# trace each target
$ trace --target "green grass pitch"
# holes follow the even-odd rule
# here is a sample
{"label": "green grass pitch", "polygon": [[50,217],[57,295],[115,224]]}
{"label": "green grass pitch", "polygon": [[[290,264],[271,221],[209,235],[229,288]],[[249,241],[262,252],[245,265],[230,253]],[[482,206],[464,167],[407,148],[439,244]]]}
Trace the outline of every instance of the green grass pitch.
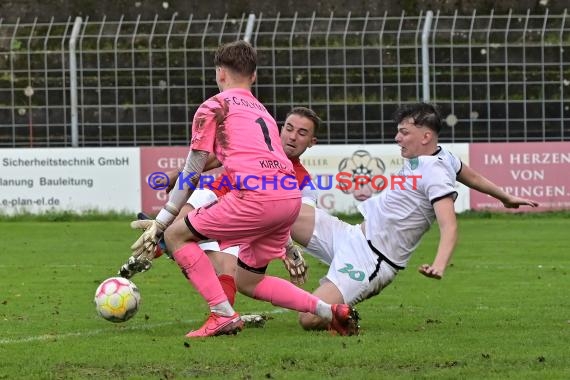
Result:
{"label": "green grass pitch", "polygon": [[[54,221],[30,218],[0,220],[0,379],[172,379],[195,378],[244,379],[374,379],[387,378],[570,379],[570,255],[568,249],[570,219],[567,214],[531,216],[468,215],[459,217],[460,239],[450,267],[442,281],[425,278],[415,271],[418,266],[433,259],[439,234],[436,226],[427,234],[406,270],[401,272],[392,284],[379,295],[359,305],[362,331],[358,337],[334,337],[325,332],[305,332],[298,326],[296,313],[238,295],[236,309],[243,313],[265,313],[270,317],[264,328],[248,328],[236,336],[224,336],[185,343],[184,334],[201,325],[207,314],[206,304],[190,286],[172,261],[160,257],[150,271],[132,278],[142,293],[142,306],[134,318],[124,324],[113,324],[97,316],[92,301],[95,289],[102,280],[113,275],[129,254],[129,247],[139,234],[129,229],[127,217],[93,218],[64,218]],[[312,291],[327,268],[311,259],[310,282],[304,287]],[[281,263],[273,263],[269,272],[287,277]]]}

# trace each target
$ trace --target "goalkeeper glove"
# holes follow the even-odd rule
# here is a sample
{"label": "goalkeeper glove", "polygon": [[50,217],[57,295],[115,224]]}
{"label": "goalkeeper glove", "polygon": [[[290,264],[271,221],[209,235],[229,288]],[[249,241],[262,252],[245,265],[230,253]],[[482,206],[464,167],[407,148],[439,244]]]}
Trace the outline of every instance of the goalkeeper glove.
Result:
{"label": "goalkeeper glove", "polygon": [[297,285],[301,285],[305,283],[308,277],[308,266],[303,257],[301,249],[297,246],[290,240],[285,248],[286,250],[285,254],[286,256],[283,260],[285,267],[290,275],[290,282]]}
{"label": "goalkeeper glove", "polygon": [[121,266],[117,274],[124,278],[129,279],[137,273],[144,272],[150,269],[152,265],[152,262],[147,260],[139,260],[131,255],[127,262]]}
{"label": "goalkeeper glove", "polygon": [[156,246],[162,236],[166,226],[155,220],[139,220],[131,222],[131,228],[138,229],[143,229],[144,231],[137,241],[131,246],[132,257],[141,262],[148,261],[150,262],[155,256]]}

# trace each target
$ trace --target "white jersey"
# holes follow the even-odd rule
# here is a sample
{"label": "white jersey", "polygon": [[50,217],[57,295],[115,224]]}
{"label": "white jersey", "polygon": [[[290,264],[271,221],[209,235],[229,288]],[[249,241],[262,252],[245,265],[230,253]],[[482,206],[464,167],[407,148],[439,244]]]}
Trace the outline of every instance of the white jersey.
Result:
{"label": "white jersey", "polygon": [[358,207],[365,220],[366,237],[371,243],[374,248],[380,252],[394,264],[401,267],[405,267],[412,253],[418,245],[423,234],[428,230],[435,219],[435,212],[432,204],[440,199],[451,195],[455,201],[457,194],[455,187],[456,178],[461,169],[461,161],[450,152],[439,146],[437,153],[431,156],[422,156],[412,159],[406,159],[403,167],[398,174],[403,182],[402,188],[392,180],[390,185],[382,193],[363,202]]}
{"label": "white jersey", "polygon": [[312,180],[309,181],[309,183],[304,184],[303,188],[301,188],[302,199],[302,203],[313,207],[317,207],[318,200],[319,194],[318,189]]}

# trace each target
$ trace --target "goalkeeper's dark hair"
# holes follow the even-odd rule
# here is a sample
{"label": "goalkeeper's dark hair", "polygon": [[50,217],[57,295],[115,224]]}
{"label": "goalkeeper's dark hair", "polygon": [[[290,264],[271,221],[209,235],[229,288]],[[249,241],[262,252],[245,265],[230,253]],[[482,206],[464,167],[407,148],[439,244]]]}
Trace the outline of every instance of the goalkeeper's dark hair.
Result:
{"label": "goalkeeper's dark hair", "polygon": [[287,113],[286,118],[287,118],[291,115],[298,115],[306,118],[312,121],[314,125],[314,130],[312,135],[316,137],[322,123],[322,121],[318,115],[311,109],[306,107],[294,107]]}
{"label": "goalkeeper's dark hair", "polygon": [[439,135],[443,125],[441,114],[436,105],[421,102],[423,103],[408,104],[404,105],[397,109],[393,116],[393,120],[399,125],[403,120],[410,118],[413,120],[413,124],[417,126],[423,126],[432,130]]}
{"label": "goalkeeper's dark hair", "polygon": [[250,76],[255,73],[257,65],[257,54],[255,48],[247,42],[242,40],[227,43],[220,46],[216,52],[214,58],[214,66],[227,68],[243,76]]}

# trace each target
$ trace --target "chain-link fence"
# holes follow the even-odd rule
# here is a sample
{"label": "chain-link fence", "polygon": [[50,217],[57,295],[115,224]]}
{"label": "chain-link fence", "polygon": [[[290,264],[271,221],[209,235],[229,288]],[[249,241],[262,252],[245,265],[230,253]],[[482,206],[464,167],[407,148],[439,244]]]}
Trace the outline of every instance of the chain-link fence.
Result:
{"label": "chain-link fence", "polygon": [[[251,39],[259,54],[258,80],[253,91],[280,122],[291,107],[301,105],[313,108],[325,121],[319,140],[323,143],[391,143],[396,129],[390,117],[398,104],[424,100],[424,86],[429,86],[429,98],[440,106],[450,127],[442,136],[444,141],[461,142],[494,141],[561,141],[570,138],[570,20],[566,11],[561,14],[522,14],[482,15],[434,14],[424,42],[428,48],[427,85],[422,74],[422,30],[426,21],[426,15],[389,17],[314,15],[308,18],[255,15]],[[65,23],[0,23],[0,147],[72,146],[72,124],[76,121],[78,146],[180,145],[188,143],[192,114],[203,99],[217,92],[212,61],[215,50],[220,43],[244,38],[249,15],[236,19],[205,19],[183,18],[175,15],[169,20],[124,20],[69,20]]]}

